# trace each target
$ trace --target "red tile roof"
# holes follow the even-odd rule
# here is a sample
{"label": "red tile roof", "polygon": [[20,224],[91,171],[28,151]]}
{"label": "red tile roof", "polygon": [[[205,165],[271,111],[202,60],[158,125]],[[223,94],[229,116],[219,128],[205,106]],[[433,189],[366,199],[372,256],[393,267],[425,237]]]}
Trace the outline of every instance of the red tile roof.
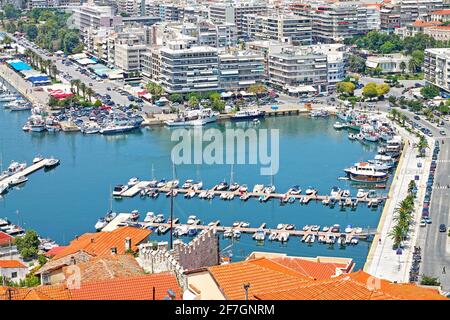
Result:
{"label": "red tile roof", "polygon": [[329,279],[314,281],[302,284],[292,289],[276,289],[264,292],[255,292],[254,297],[261,300],[449,300],[437,292],[437,290],[422,287],[412,284],[399,284],[376,278],[362,271],[357,272]]}
{"label": "red tile roof", "polygon": [[450,15],[450,10],[438,10],[431,13],[433,15]]}
{"label": "red tile roof", "polygon": [[249,298],[252,298],[254,292],[265,291],[269,291],[275,288],[286,288],[293,289],[303,283],[311,280],[295,270],[289,268],[265,258],[259,258],[257,259],[209,267],[208,270],[213,277],[227,299],[234,300],[241,300],[245,299],[245,291],[243,287],[244,284],[250,284],[249,291]]}
{"label": "red tile roof", "polygon": [[54,256],[59,253],[67,247],[65,246],[58,246],[56,247],[55,247],[51,249],[47,252],[45,254],[46,257],[50,258]]}
{"label": "red tile roof", "polygon": [[340,270],[344,270],[349,266],[346,264],[316,262],[296,257],[280,256],[282,257],[270,258],[270,259],[289,268],[293,269],[307,277],[310,277],[317,280],[324,279],[328,279],[332,277],[337,275]]}
{"label": "red tile roof", "polygon": [[153,300],[153,288],[155,288],[155,300],[161,300],[168,296],[168,289],[172,290],[175,294],[175,298],[178,300],[182,299],[181,290],[174,274],[170,273],[159,273],[126,278],[98,281],[82,283],[80,289],[71,289],[70,292],[72,300]]}
{"label": "red tile roof", "polygon": [[439,21],[431,21],[427,22],[419,19],[415,21],[411,24],[414,27],[430,27],[443,24]]}
{"label": "red tile roof", "polygon": [[13,237],[5,233],[0,231],[0,246],[8,246],[13,241]]}
{"label": "red tile roof", "polygon": [[94,256],[108,254],[113,247],[117,248],[117,253],[121,254],[125,253],[125,238],[131,238],[131,248],[133,251],[137,251],[137,245],[146,239],[151,233],[151,231],[146,229],[142,229],[126,226],[128,227],[121,227],[113,231],[109,232],[104,231],[96,233],[87,233],[71,241],[70,245],[66,247],[54,256],[53,260],[56,260],[71,254],[78,252],[82,250]]}
{"label": "red tile roof", "polygon": [[0,268],[27,268],[24,264],[17,260],[0,260]]}

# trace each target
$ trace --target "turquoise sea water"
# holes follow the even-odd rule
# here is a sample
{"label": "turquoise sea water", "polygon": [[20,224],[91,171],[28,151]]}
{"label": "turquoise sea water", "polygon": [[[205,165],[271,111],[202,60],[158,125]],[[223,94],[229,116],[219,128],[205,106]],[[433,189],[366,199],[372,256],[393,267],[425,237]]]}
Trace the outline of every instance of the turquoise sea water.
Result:
{"label": "turquoise sea water", "polygon": [[[24,133],[21,128],[30,113],[9,112],[0,107],[0,150],[2,154],[4,168],[13,160],[30,162],[35,155],[54,156],[61,160],[61,165],[50,172],[40,171],[32,174],[24,187],[10,191],[0,202],[0,215],[51,238],[62,244],[85,232],[93,232],[95,221],[109,210],[110,186],[127,182],[130,177],[136,176],[142,179],[150,179],[153,164],[155,177],[171,179],[172,175],[170,152],[175,142],[170,141],[171,129],[158,127],[130,134],[117,136],[85,135],[78,133]],[[336,179],[344,174],[342,169],[357,161],[371,159],[376,152],[376,145],[349,141],[346,131],[335,131],[332,126],[334,119],[313,119],[303,116],[288,116],[264,119],[258,128],[276,128],[280,130],[280,169],[273,179],[278,191],[283,192],[296,183],[304,190],[310,186],[318,188],[320,194],[328,194],[333,184],[347,189],[350,183]],[[293,223],[299,228],[306,224],[331,225],[337,223],[344,227],[348,225],[373,228],[377,226],[381,209],[374,211],[361,204],[354,212],[348,208],[343,212],[337,206],[333,209],[313,202],[307,205],[296,204],[281,206],[278,200],[260,204],[255,198],[243,203],[237,198],[232,201],[189,199],[179,196],[175,200],[175,215],[184,223],[191,214],[197,215],[204,223],[219,219],[222,225],[230,225],[237,220],[250,222],[253,228],[266,221],[268,227],[275,227],[279,223]],[[333,249],[317,243],[309,246],[292,236],[287,244],[266,241],[264,246],[257,246],[249,234],[243,236],[230,247],[231,240],[222,240],[222,248],[229,247],[222,253],[231,253],[234,261],[240,260],[253,251],[267,251],[284,252],[290,255],[305,256],[325,255],[351,257],[355,259],[358,268],[362,267],[367,255],[370,243],[362,241],[357,245],[342,249],[336,244]],[[230,179],[231,165],[181,165],[175,168],[181,183],[190,178],[203,181],[205,187],[211,187],[225,178]],[[158,199],[143,198],[138,197],[113,201],[113,209],[118,212],[128,212],[137,208],[144,218],[147,211],[169,215],[170,200],[161,194]],[[234,181],[247,184],[251,189],[256,183],[270,184],[270,176],[260,176],[258,165],[234,165]],[[243,127],[246,123],[228,123],[209,125],[222,131],[227,127]],[[154,239],[167,239],[168,235],[160,237],[152,234]],[[356,194],[354,187],[351,193]]]}

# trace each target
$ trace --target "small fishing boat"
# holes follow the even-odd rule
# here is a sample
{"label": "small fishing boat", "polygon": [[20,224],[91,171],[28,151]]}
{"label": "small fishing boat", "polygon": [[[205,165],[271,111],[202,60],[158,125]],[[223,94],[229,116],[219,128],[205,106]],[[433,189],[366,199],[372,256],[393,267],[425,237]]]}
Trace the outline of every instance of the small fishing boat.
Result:
{"label": "small fishing boat", "polygon": [[45,159],[40,155],[38,155],[33,159],[32,163],[35,164],[42,161],[43,160]]}
{"label": "small fishing boat", "polygon": [[302,229],[303,231],[307,231],[311,228],[310,227],[309,225],[305,225]]}
{"label": "small fishing boat", "polygon": [[53,157],[52,157],[48,159],[46,165],[45,163],[45,168],[49,169],[55,167],[59,165],[60,161],[60,160]]}
{"label": "small fishing boat", "polygon": [[157,184],[156,186],[157,188],[161,188],[165,187],[166,183],[166,180],[165,179],[161,179]]}
{"label": "small fishing boat", "polygon": [[339,130],[340,129],[344,128],[347,126],[343,123],[339,122],[335,122],[333,125],[334,128]]}
{"label": "small fishing boat", "polygon": [[157,218],[153,221],[156,223],[162,223],[166,220],[165,219],[163,214],[159,214],[155,217]]}
{"label": "small fishing boat", "polygon": [[300,186],[296,185],[292,187],[287,191],[287,194],[295,195],[299,195],[301,193],[301,189]]}
{"label": "small fishing boat", "polygon": [[263,241],[265,240],[265,236],[266,234],[264,230],[263,229],[259,229],[253,234],[252,238],[257,241]]}
{"label": "small fishing boat", "polygon": [[310,186],[311,187],[309,187],[305,190],[305,194],[307,195],[311,195],[315,193],[316,191],[316,189]]}
{"label": "small fishing boat", "polygon": [[126,185],[118,185],[114,187],[113,191],[113,195],[114,197],[118,197],[122,195],[121,194],[127,190],[128,190],[128,186]]}
{"label": "small fishing boat", "polygon": [[276,230],[280,230],[284,228],[285,226],[285,224],[280,224],[282,223],[278,224],[276,228],[278,229]]}
{"label": "small fishing boat", "polygon": [[139,179],[136,177],[132,177],[134,178],[130,178],[127,184],[130,187],[134,186],[139,183]]}
{"label": "small fishing boat", "polygon": [[193,181],[194,180],[189,179],[185,181],[182,186],[182,189],[188,189],[192,187]]}
{"label": "small fishing boat", "polygon": [[95,226],[94,226],[97,231],[101,231],[108,223],[105,218],[99,218],[96,223]]}
{"label": "small fishing boat", "polygon": [[190,225],[198,224],[201,221],[194,215],[192,215],[188,217],[187,224]]}
{"label": "small fishing boat", "polygon": [[245,185],[241,185],[238,190],[240,193],[243,193],[248,191],[248,189],[247,185],[243,184]]}
{"label": "small fishing boat", "polygon": [[320,225],[315,225],[311,226],[311,231],[316,232],[320,231]]}
{"label": "small fishing boat", "polygon": [[358,198],[362,198],[366,196],[367,196],[368,193],[363,189],[358,189],[358,191],[356,197]]}
{"label": "small fishing boat", "polygon": [[288,241],[289,237],[289,233],[287,232],[281,232],[279,235],[278,233],[277,240],[283,243]]}
{"label": "small fishing boat", "polygon": [[144,222],[152,222],[155,218],[154,212],[147,212],[145,218],[144,217]]}
{"label": "small fishing boat", "polygon": [[224,230],[223,236],[226,238],[232,238],[233,236],[233,231],[231,230],[226,230],[225,232]]}
{"label": "small fishing boat", "polygon": [[134,210],[131,212],[130,219],[134,221],[138,220],[140,215],[138,211],[139,210]]}
{"label": "small fishing boat", "polygon": [[227,200],[233,200],[235,195],[233,194],[235,193],[229,193],[227,197]]}
{"label": "small fishing boat", "polygon": [[231,184],[229,188],[230,191],[236,191],[240,187],[238,183],[235,182]]}
{"label": "small fishing boat", "polygon": [[330,231],[334,233],[338,233],[340,230],[340,226],[339,224],[335,224],[331,227]]}
{"label": "small fishing boat", "polygon": [[333,186],[330,193],[330,196],[335,198],[336,197],[339,195],[340,189],[339,187],[335,186]]}
{"label": "small fishing boat", "polygon": [[272,241],[276,240],[278,234],[276,233],[278,232],[271,232],[269,236],[269,240]]}
{"label": "small fishing boat", "polygon": [[234,227],[238,227],[239,226],[241,222],[240,221],[237,221],[233,222],[232,226]]}
{"label": "small fishing boat", "polygon": [[342,190],[342,197],[349,197],[350,195],[350,190]]}
{"label": "small fishing boat", "polygon": [[241,236],[241,231],[239,230],[233,230],[233,238],[240,238]]}
{"label": "small fishing boat", "polygon": [[218,185],[217,185],[215,190],[220,191],[224,191],[228,189],[229,187],[228,183],[225,181],[220,182]]}
{"label": "small fishing boat", "polygon": [[209,192],[205,190],[205,191],[200,192],[200,195],[199,193],[198,198],[203,199],[207,197],[208,193]]}
{"label": "small fishing boat", "polygon": [[295,228],[295,224],[287,224],[285,228],[287,230],[294,230]]}
{"label": "small fishing boat", "polygon": [[328,226],[324,226],[322,229],[323,232],[328,232],[330,228]]}
{"label": "small fishing boat", "polygon": [[347,225],[347,226],[344,231],[346,233],[350,233],[354,230],[353,229],[351,225]]}
{"label": "small fishing boat", "polygon": [[249,228],[250,224],[249,222],[242,222],[241,225],[242,228]]}

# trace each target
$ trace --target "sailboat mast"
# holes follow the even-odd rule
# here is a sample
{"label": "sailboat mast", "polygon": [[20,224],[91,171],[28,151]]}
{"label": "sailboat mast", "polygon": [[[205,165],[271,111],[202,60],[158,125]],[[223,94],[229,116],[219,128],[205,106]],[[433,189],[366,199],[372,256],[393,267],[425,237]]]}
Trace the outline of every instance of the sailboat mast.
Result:
{"label": "sailboat mast", "polygon": [[233,184],[234,176],[233,168],[233,164],[231,164],[231,168],[230,181],[230,185]]}
{"label": "sailboat mast", "polygon": [[154,171],[154,166],[152,163],[152,180],[155,180]]}

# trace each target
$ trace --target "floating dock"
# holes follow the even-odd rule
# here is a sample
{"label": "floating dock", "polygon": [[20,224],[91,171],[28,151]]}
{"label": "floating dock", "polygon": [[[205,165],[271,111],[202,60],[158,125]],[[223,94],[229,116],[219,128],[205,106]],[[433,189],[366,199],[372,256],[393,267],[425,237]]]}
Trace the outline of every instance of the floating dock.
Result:
{"label": "floating dock", "polygon": [[[206,191],[214,194],[214,196],[228,195],[233,194],[234,198],[244,196],[245,200],[252,198],[261,199],[261,202],[265,202],[271,199],[277,199],[282,201],[284,199],[293,197],[296,201],[300,201],[301,204],[308,204],[311,200],[320,201],[327,205],[332,198],[338,205],[342,200],[344,206],[355,206],[359,203],[367,203],[368,207],[382,202],[385,198],[383,197],[369,197],[367,192],[363,197],[358,198],[344,195],[343,196],[344,190],[341,190],[336,196],[326,195],[321,195],[317,194],[317,191],[309,195],[280,193],[249,192],[231,191],[227,190],[221,191],[210,189],[202,189],[198,190],[178,188],[174,188],[173,190],[181,194],[186,194],[194,191],[196,195]],[[151,181],[142,181],[120,194],[120,197],[134,197],[142,190],[148,187]],[[161,188],[149,188],[159,192],[160,193],[168,193],[171,189],[167,187],[163,187]],[[354,203],[352,203],[351,198],[355,199]],[[228,201],[225,198],[220,200]]]}
{"label": "floating dock", "polygon": [[27,167],[25,169],[10,176],[4,177],[4,178],[0,180],[0,184],[5,184],[9,185],[9,183],[13,181],[20,176],[27,176],[45,167],[46,164],[48,163],[49,159],[44,159]]}

